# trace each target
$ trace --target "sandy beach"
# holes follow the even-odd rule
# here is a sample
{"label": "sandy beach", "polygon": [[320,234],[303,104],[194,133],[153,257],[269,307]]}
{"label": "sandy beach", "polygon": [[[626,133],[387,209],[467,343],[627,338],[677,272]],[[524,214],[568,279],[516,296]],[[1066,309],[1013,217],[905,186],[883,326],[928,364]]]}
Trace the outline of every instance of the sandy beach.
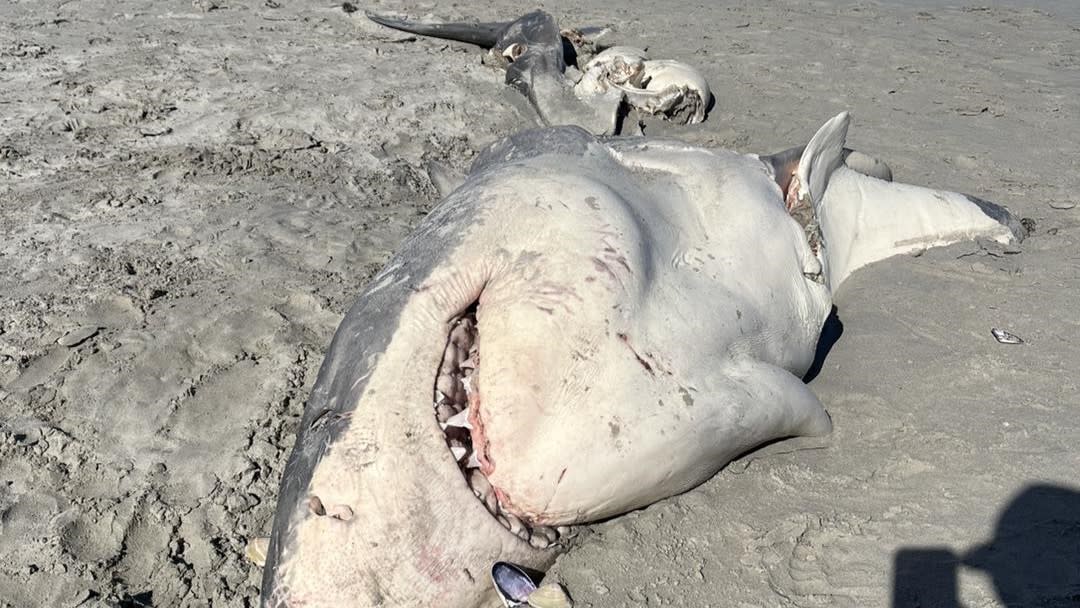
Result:
{"label": "sandy beach", "polygon": [[[284,0],[69,0],[0,3],[0,607],[256,606],[261,572],[243,556],[248,538],[269,534],[280,478],[304,403],[336,326],[362,287],[439,198],[426,168],[432,160],[461,173],[490,142],[536,122],[527,103],[468,45],[419,38],[380,27],[337,3],[291,3]],[[826,438],[778,442],[746,455],[691,492],[584,530],[552,570],[581,607],[680,606],[705,607],[1080,606],[1080,16],[1074,2],[780,1],[634,5],[585,0],[542,4],[566,26],[612,26],[614,40],[699,66],[717,98],[705,124],[681,127],[650,120],[646,134],[676,136],[694,144],[766,154],[804,143],[826,119],[846,109],[854,116],[848,144],[888,161],[898,181],[975,194],[1033,221],[1034,231],[1020,247],[967,243],[891,259],[860,271],[834,296],[842,331],[810,385],[833,417],[835,431]],[[393,0],[357,7],[418,18],[510,20],[535,7],[497,0],[488,7]],[[992,327],[1022,336],[1024,344],[998,344]]]}

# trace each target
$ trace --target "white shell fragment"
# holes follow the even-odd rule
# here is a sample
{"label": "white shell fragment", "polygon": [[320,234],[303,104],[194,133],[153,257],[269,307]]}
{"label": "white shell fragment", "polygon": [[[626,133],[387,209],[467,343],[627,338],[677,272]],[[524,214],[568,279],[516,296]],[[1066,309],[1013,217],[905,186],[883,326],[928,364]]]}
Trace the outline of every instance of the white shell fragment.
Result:
{"label": "white shell fragment", "polygon": [[1020,344],[1024,343],[1024,340],[1018,336],[1008,331],[997,328],[992,328],[991,333],[998,342],[1004,344]]}
{"label": "white shell fragment", "polygon": [[1051,208],[1059,210],[1068,210],[1073,208],[1077,206],[1077,203],[1070,201],[1052,201],[1048,204]]}
{"label": "white shell fragment", "polygon": [[248,559],[257,566],[261,568],[265,565],[266,556],[267,556],[270,538],[268,537],[256,537],[249,540],[245,548],[245,554]]}
{"label": "white shell fragment", "polygon": [[528,596],[527,600],[530,607],[535,608],[572,608],[573,603],[564,588],[559,583],[548,583],[540,587]]}

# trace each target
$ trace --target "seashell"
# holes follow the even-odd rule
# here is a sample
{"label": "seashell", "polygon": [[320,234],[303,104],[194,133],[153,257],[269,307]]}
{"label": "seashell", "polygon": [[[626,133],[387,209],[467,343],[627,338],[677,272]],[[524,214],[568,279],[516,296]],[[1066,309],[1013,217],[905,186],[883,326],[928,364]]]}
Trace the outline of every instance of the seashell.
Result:
{"label": "seashell", "polygon": [[572,608],[573,602],[568,595],[564,588],[559,583],[549,583],[540,587],[530,594],[527,599],[528,606],[535,608]]}
{"label": "seashell", "polygon": [[1070,201],[1052,201],[1048,204],[1051,208],[1061,210],[1066,210],[1071,209],[1077,206],[1077,203]]}
{"label": "seashell", "polygon": [[507,608],[522,606],[527,606],[528,597],[537,590],[536,584],[520,567],[508,562],[499,562],[493,564],[491,572],[492,581],[499,596]]}
{"label": "seashell", "polygon": [[1008,331],[997,328],[992,328],[991,332],[993,336],[999,343],[1006,344],[1020,344],[1024,343],[1024,340],[1018,336]]}
{"label": "seashell", "polygon": [[327,514],[333,518],[345,522],[351,521],[353,519],[354,515],[352,508],[347,505],[340,504],[334,506],[327,510]]}
{"label": "seashell", "polygon": [[270,539],[269,537],[256,537],[249,540],[245,548],[245,556],[253,563],[260,568],[264,566],[268,550]]}

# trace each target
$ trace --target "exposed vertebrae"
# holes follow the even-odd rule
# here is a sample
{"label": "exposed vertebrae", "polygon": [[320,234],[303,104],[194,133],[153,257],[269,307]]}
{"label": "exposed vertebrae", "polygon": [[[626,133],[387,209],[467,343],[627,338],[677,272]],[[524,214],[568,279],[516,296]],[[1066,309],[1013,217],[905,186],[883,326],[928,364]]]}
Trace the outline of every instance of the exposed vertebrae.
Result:
{"label": "exposed vertebrae", "polygon": [[621,92],[623,101],[639,111],[682,123],[699,123],[704,120],[706,110],[713,98],[705,77],[693,66],[673,60],[650,60],[643,50],[631,47],[615,46],[600,52],[584,66],[582,78],[575,87],[576,96],[584,99],[607,94],[611,91]]}
{"label": "exposed vertebrae", "polygon": [[480,360],[477,342],[478,333],[475,307],[471,307],[453,321],[435,383],[433,403],[436,417],[445,435],[450,451],[475,495],[498,521],[512,533],[540,549],[550,547],[571,531],[569,527],[530,526],[500,504],[497,493],[481,469],[481,459],[474,448],[473,427],[469,420],[469,401],[473,391]]}

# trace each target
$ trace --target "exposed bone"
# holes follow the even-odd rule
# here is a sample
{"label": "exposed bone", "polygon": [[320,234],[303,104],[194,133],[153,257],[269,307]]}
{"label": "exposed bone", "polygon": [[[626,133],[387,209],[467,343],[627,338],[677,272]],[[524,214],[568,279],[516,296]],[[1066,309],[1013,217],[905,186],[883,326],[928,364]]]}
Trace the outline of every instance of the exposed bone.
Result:
{"label": "exposed bone", "polygon": [[688,64],[671,60],[649,60],[643,50],[630,47],[619,46],[610,48],[597,55],[585,65],[583,76],[574,88],[575,95],[592,105],[603,105],[602,97],[611,95],[613,91],[622,96],[622,101],[643,113],[659,115],[685,123],[699,123],[705,119],[705,110],[713,97],[707,82],[700,72]]}
{"label": "exposed bone", "polygon": [[530,535],[529,541],[532,546],[539,549],[545,549],[549,547],[552,543],[547,538],[541,535],[536,534],[535,530],[531,536]]}
{"label": "exposed bone", "polygon": [[646,52],[633,47],[617,46],[605,50],[594,57],[583,67],[582,76],[575,86],[574,93],[583,100],[607,93],[616,85],[627,85],[640,88],[640,79],[645,68]]}
{"label": "exposed bone", "polygon": [[626,86],[621,87],[627,94],[627,102],[639,110],[655,114],[663,114],[669,118],[679,119],[682,123],[693,124],[703,122],[705,118],[705,111],[712,98],[711,91],[703,75],[694,67],[684,63],[672,60],[646,60],[641,78],[641,90],[628,91]]}
{"label": "exposed bone", "polygon": [[642,112],[653,115],[664,115],[676,113],[686,99],[687,92],[684,88],[672,85],[662,90],[652,91],[620,85],[614,85],[622,91],[627,104]]}

